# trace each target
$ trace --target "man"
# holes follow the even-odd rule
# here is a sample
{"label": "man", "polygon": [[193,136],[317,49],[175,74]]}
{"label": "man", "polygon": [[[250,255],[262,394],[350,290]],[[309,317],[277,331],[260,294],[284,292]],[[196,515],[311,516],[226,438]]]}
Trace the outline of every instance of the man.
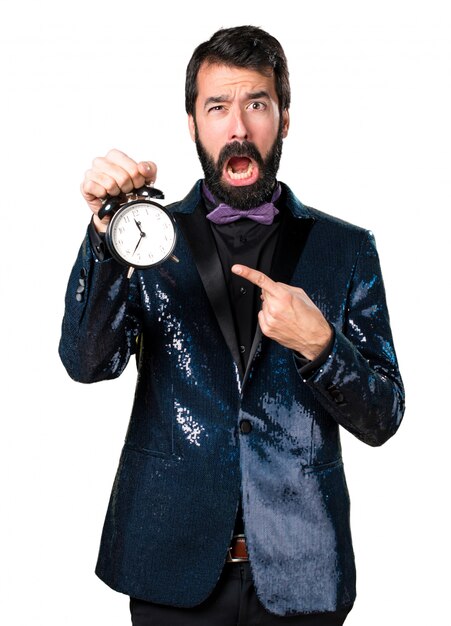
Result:
{"label": "man", "polygon": [[288,187],[276,180],[283,141],[289,130],[290,91],[286,58],[278,41],[261,29],[249,26],[220,30],[196,49],[186,71],[186,106],[190,131],[206,175],[183,200],[169,207],[177,222],[176,264],[170,261],[127,277],[127,269],[110,257],[102,241],[108,219],[96,216],[106,194],[119,195],[156,180],[154,162],[136,162],[117,149],[94,161],[81,186],[94,217],[69,280],[60,354],[70,376],[84,383],[119,377],[133,352],[137,352],[138,378],[132,414],[106,518],[96,573],[112,588],[131,596],[132,624],[265,624],[342,625],[355,600],[355,571],[349,524],[349,502],[340,451],[339,424],[370,445],[380,445],[396,432],[403,415],[403,390],[392,342],[380,268],[371,233],[303,205]]}

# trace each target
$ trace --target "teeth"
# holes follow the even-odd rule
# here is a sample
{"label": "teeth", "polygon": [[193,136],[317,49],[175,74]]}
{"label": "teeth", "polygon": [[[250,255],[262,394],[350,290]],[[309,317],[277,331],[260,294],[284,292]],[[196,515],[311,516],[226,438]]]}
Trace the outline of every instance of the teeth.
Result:
{"label": "teeth", "polygon": [[249,177],[252,173],[253,169],[253,165],[251,161],[249,161],[248,167],[246,171],[240,172],[233,172],[232,168],[229,166],[227,169],[228,174],[232,180],[241,180]]}

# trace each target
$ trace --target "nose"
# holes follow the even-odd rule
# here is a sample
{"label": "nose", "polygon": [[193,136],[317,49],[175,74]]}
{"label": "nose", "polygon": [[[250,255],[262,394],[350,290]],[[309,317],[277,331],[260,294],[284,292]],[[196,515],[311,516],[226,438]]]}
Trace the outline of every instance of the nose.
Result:
{"label": "nose", "polygon": [[238,107],[231,112],[229,130],[229,141],[235,140],[242,141],[249,139],[249,131],[243,113]]}

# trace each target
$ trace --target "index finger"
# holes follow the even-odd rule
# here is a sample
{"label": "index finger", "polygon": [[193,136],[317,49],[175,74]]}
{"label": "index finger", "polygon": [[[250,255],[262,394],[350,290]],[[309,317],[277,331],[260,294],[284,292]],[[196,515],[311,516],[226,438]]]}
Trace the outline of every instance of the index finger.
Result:
{"label": "index finger", "polygon": [[275,282],[264,273],[244,265],[236,264],[232,266],[231,271],[235,274],[244,278],[272,295],[277,295],[280,290],[276,282]]}

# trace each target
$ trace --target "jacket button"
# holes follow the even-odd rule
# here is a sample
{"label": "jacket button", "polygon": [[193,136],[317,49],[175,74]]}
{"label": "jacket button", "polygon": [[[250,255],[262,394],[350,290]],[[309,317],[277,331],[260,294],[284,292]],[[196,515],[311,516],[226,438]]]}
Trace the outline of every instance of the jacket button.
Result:
{"label": "jacket button", "polygon": [[241,434],[248,434],[250,433],[252,429],[252,425],[250,421],[245,419],[241,421],[239,426]]}
{"label": "jacket button", "polygon": [[344,400],[344,396],[335,386],[333,389],[329,389],[329,392],[331,396],[335,403],[339,405],[343,405],[345,404]]}

